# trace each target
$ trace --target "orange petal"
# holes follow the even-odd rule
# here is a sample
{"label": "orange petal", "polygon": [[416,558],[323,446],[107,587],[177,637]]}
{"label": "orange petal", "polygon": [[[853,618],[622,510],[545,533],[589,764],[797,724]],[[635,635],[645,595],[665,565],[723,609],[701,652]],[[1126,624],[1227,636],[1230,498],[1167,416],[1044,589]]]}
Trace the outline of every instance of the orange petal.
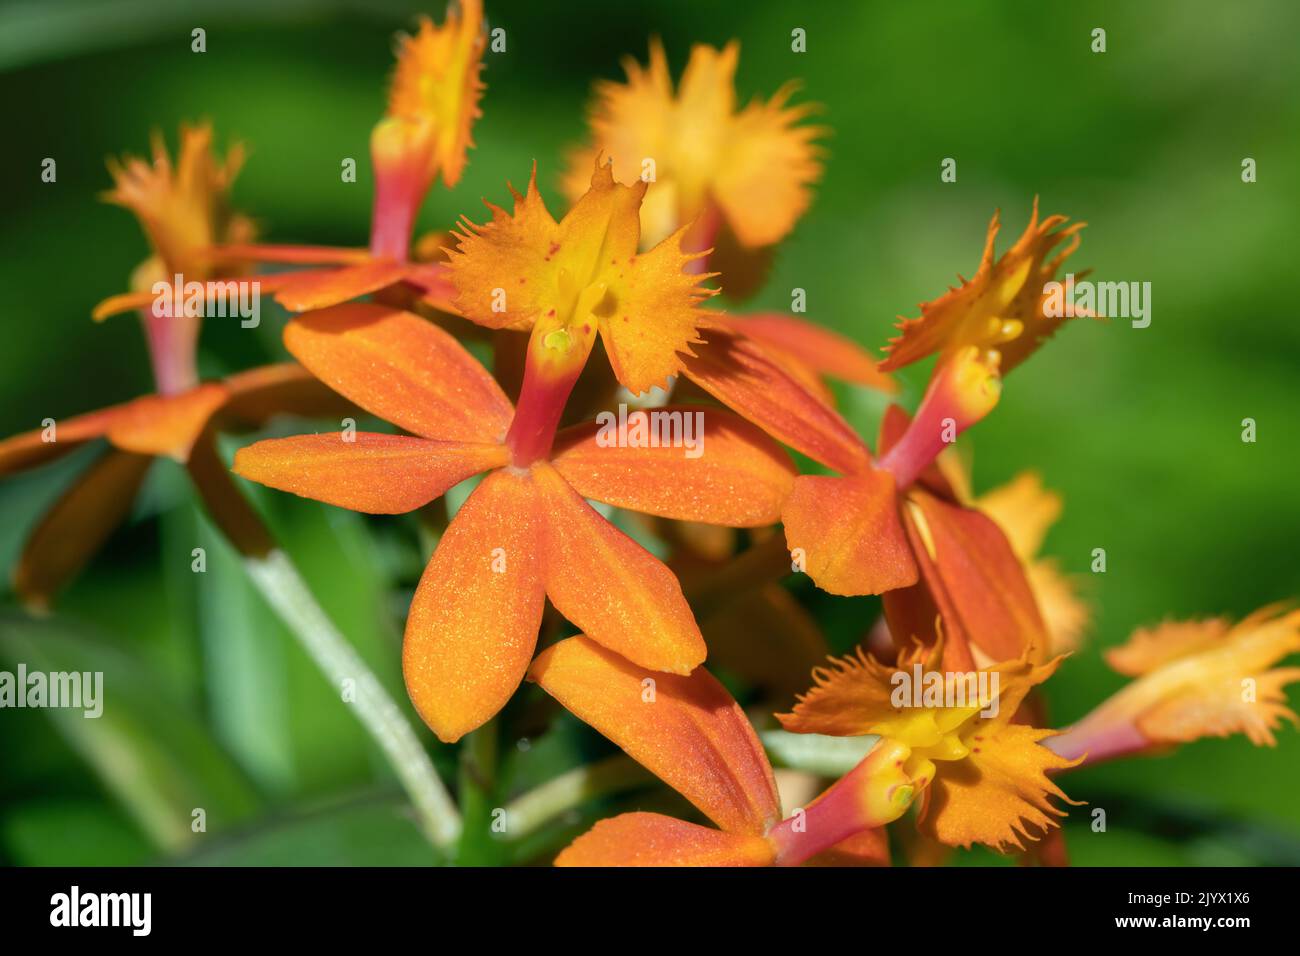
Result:
{"label": "orange petal", "polygon": [[213,258],[230,262],[261,262],[312,265],[353,265],[367,263],[372,256],[367,248],[302,245],[287,245],[242,243],[236,244],[232,243],[214,248],[209,252]]}
{"label": "orange petal", "polygon": [[123,293],[110,296],[99,302],[92,310],[92,319],[96,322],[100,322],[112,316],[127,312],[148,307],[157,299],[157,295],[151,290]]}
{"label": "orange petal", "polygon": [[[794,467],[787,454],[755,427],[723,410],[685,406],[631,412],[623,423],[611,412],[603,412],[597,421],[566,430],[557,439],[551,463],[582,496],[639,512],[684,520],[746,528],[775,523],[794,482]],[[695,448],[683,447],[683,436],[690,435]],[[660,447],[627,447],[653,441]]]}
{"label": "orange petal", "polygon": [[559,226],[547,209],[536,187],[535,168],[524,196],[511,189],[515,202],[513,214],[488,202],[492,220],[480,226],[464,220],[462,233],[456,235],[458,249],[448,251],[450,275],[458,293],[454,302],[457,312],[475,323],[491,328],[529,329],[544,310],[557,306],[554,285],[560,267],[556,258],[563,249]]}
{"label": "orange petal", "polygon": [[721,402],[787,445],[842,473],[853,473],[870,464],[870,454],[853,430],[830,406],[816,396],[781,364],[766,353],[760,344],[711,327],[707,333],[708,342],[695,347],[695,354],[683,360],[685,374]]}
{"label": "orange petal", "polygon": [[821,176],[820,151],[813,141],[826,132],[823,128],[795,125],[812,111],[810,106],[789,107],[785,104],[796,85],[790,83],[766,103],[756,100],[734,117],[726,131],[726,147],[714,179],[713,196],[725,212],[732,231],[744,245],[752,247],[774,244],[788,234],[811,201],[811,185]]}
{"label": "orange petal", "polygon": [[978,842],[1000,851],[1023,850],[1025,839],[1036,840],[1041,832],[1056,826],[1065,812],[1052,804],[1052,798],[1069,800],[1046,774],[1071,767],[1077,762],[1066,760],[1039,743],[1054,732],[1008,723],[982,735],[968,757],[960,761],[938,763],[939,771],[928,789],[921,824],[926,833],[949,845],[967,847]]}
{"label": "orange petal", "polygon": [[541,552],[542,520],[532,479],[498,470],[488,475],[456,514],[419,582],[409,613],[403,648],[403,671],[410,698],[423,719],[444,742],[452,742],[483,724],[498,712],[522,681],[534,650],[544,604]]}
{"label": "orange petal", "polygon": [[1108,649],[1103,654],[1108,665],[1120,674],[1133,677],[1148,673],[1169,662],[1220,645],[1231,628],[1230,622],[1224,617],[1202,620],[1170,621],[1151,627],[1136,629],[1125,644]]}
{"label": "orange petal", "polygon": [[168,456],[184,463],[193,445],[213,415],[230,396],[222,383],[206,383],[176,395],[150,395],[139,398],[120,406],[107,432],[108,440],[121,450],[150,455]]}
{"label": "orange petal", "polygon": [[277,489],[352,510],[372,514],[397,514],[411,511],[442,495],[447,489],[473,475],[506,464],[509,454],[502,445],[434,441],[403,436],[358,432],[346,438],[344,433],[316,434],[261,441],[237,451],[232,469],[240,476]]}
{"label": "orange petal", "polygon": [[1023,567],[998,526],[981,512],[946,502],[916,487],[908,495],[907,526],[919,562],[922,577],[943,615],[945,631],[955,646],[967,641],[992,661],[1016,659],[1032,648],[1044,654],[1049,646],[1049,638]]}
{"label": "orange petal", "polygon": [[678,792],[724,830],[737,834],[763,835],[781,816],[772,769],[747,717],[723,687],[702,667],[685,677],[646,670],[581,635],[559,642],[539,655],[528,675],[567,709],[600,732]]}
{"label": "orange petal", "polygon": [[590,637],[641,666],[686,675],[704,660],[707,648],[675,576],[660,561],[594,511],[554,468],[544,462],[534,466],[532,472],[540,497],[545,529],[543,542],[547,595],[558,610]]}
{"label": "orange petal", "polygon": [[[52,434],[43,428],[13,436],[0,442],[0,477],[31,468],[69,453],[89,441],[105,436],[121,412],[122,405],[108,408],[54,422]],[[45,440],[52,435],[54,441]]]}
{"label": "orange petal", "polygon": [[591,830],[579,837],[556,858],[555,865],[565,867],[689,867],[769,866],[775,857],[771,844],[760,836],[729,833],[653,813],[636,812],[624,814],[598,822]]}
{"label": "orange petal", "polygon": [[300,362],[330,387],[372,413],[422,437],[451,441],[490,442],[502,440],[513,416],[512,406],[491,375],[450,334],[413,314],[373,304],[349,304],[297,317],[285,328],[285,345]]}
{"label": "orange petal", "polygon": [[403,280],[412,267],[408,264],[386,259],[378,259],[327,270],[310,270],[294,274],[292,278],[284,280],[276,294],[276,299],[287,311],[298,312],[329,308],[387,287]]}
{"label": "orange petal", "polygon": [[76,575],[129,513],[152,460],[150,456],[110,450],[70,487],[38,524],[28,539],[14,571],[14,589],[25,602],[36,607],[46,607],[57,590]]}
{"label": "orange petal", "polygon": [[681,372],[683,357],[703,341],[697,332],[706,314],[698,308],[700,301],[715,293],[698,285],[710,275],[685,271],[689,263],[700,256],[683,252],[682,241],[688,227],[683,227],[647,252],[619,263],[611,256],[611,273],[607,278],[610,288],[609,314],[600,314],[599,328],[616,378],[631,392],[638,395],[656,387],[666,387],[669,378]]}
{"label": "orange petal", "polygon": [[851,595],[877,594],[916,583],[918,570],[898,515],[898,496],[891,476],[887,472],[869,469],[851,477],[802,476],[797,479],[782,514],[788,546],[796,559],[802,557],[805,570],[820,588],[834,594]]}
{"label": "orange petal", "polygon": [[435,27],[428,18],[421,17],[416,35],[399,38],[397,62],[389,94],[388,115],[429,122],[434,130],[435,148],[432,172],[440,172],[445,186],[452,187],[458,182],[466,162],[466,152],[472,145],[471,126],[482,113],[478,104],[484,88],[480,75],[486,42],[481,0],[462,0],[458,6],[449,7],[443,25]]}
{"label": "orange petal", "polygon": [[823,375],[891,393],[898,392],[898,386],[891,377],[877,370],[877,361],[862,347],[847,337],[809,321],[778,313],[761,313],[737,317],[730,321],[731,327],[742,334],[755,338],[797,359]]}

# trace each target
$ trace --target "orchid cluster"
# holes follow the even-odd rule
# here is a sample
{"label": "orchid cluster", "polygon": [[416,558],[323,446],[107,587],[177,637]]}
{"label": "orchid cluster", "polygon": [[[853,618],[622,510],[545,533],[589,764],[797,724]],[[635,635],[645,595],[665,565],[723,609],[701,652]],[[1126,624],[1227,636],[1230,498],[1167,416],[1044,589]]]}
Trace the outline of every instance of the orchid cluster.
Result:
{"label": "orchid cluster", "polygon": [[[242,150],[216,151],[210,126],[183,127],[175,161],[158,136],[150,157],[112,162],[110,200],[136,215],[152,248],[125,292],[98,305],[95,319],[138,311],[154,369],[156,392],[0,442],[0,475],[33,468],[93,441],[108,446],[32,530],[13,575],[16,592],[32,607],[47,607],[124,517],[154,456],[183,462],[210,516],[269,589],[283,555],[239,479],[370,515],[415,514],[437,541],[409,605],[401,664],[413,710],[441,741],[472,754],[507,705],[538,687],[683,798],[665,813],[636,810],[601,820],[558,852],[556,865],[887,865],[901,846],[912,863],[978,844],[1040,864],[1066,861],[1059,823],[1077,802],[1063,789],[1073,768],[1233,733],[1272,746],[1300,669],[1275,666],[1300,648],[1300,611],[1274,605],[1241,620],[1165,621],[1104,655],[1131,682],[1069,727],[1051,723],[1040,689],[1083,645],[1091,613],[1075,581],[1039,551],[1062,502],[1031,472],[977,495],[956,439],[996,409],[1005,379],[1068,321],[1045,308],[1046,289],[1079,246],[1083,224],[1033,210],[1022,235],[999,255],[995,213],[975,273],[901,322],[883,357],[796,314],[733,314],[715,307],[720,290],[734,302],[761,284],[769,259],[809,206],[825,159],[812,105],[793,105],[794,84],[740,106],[734,82],[740,48],[696,45],[675,85],[663,47],[652,41],[647,65],[628,59],[625,81],[598,83],[586,141],[556,170],[535,165],[507,203],[427,237],[413,235],[418,212],[436,182],[455,188],[470,155],[488,33],[480,0],[459,0],[439,26],[427,19],[399,42],[386,108],[370,137],[375,192],[368,244],[356,248],[258,243],[253,220],[228,205]],[[200,316],[159,314],[156,288],[182,280],[260,283],[290,314],[283,341],[295,361],[204,383],[195,372]],[[826,660],[826,643],[784,579],[802,575],[831,596],[881,595],[882,615],[851,656]],[[838,413],[830,380],[897,398],[895,370],[933,360],[925,392],[911,412],[890,403],[872,445]],[[402,775],[435,843],[452,848],[468,826],[422,752]],[[252,432],[281,415],[345,422],[367,415],[393,426],[372,432],[348,426],[247,443],[226,463],[217,436]],[[768,751],[797,752],[805,741],[851,738],[853,762],[830,780],[824,769],[775,772]],[[578,768],[612,792],[647,780]],[[671,424],[699,422],[699,446],[685,455]],[[561,183],[568,208],[552,213],[538,180]],[[750,690],[745,710],[709,669]],[[377,737],[402,716],[373,720]]]}

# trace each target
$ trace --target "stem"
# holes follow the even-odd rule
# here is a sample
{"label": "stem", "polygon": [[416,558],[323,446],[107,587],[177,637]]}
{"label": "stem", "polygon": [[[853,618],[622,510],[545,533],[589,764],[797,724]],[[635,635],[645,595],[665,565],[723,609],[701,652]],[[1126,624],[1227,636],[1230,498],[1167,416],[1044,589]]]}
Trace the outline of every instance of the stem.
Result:
{"label": "stem", "polygon": [[251,579],[330,682],[338,689],[347,680],[355,681],[356,695],[352,704],[361,723],[385,755],[415,807],[420,827],[435,846],[446,851],[459,837],[461,825],[460,815],[411,727],[381,683],[322,610],[285,552],[275,548],[263,557],[245,556],[244,565]]}
{"label": "stem", "polygon": [[216,436],[209,427],[197,442],[186,465],[204,506],[227,540],[241,553],[248,575],[329,681],[339,688],[344,680],[356,681],[356,700],[352,703],[362,724],[387,759],[413,803],[422,830],[437,848],[446,851],[457,842],[462,827],[459,813],[409,722],[359,655],[333,625],[288,557],[276,545],[267,527],[235,485],[216,450]]}
{"label": "stem", "polygon": [[557,817],[592,799],[635,787],[654,779],[642,766],[626,756],[617,755],[595,763],[578,767],[534,788],[507,804],[506,815],[510,834],[513,839],[522,839]]}

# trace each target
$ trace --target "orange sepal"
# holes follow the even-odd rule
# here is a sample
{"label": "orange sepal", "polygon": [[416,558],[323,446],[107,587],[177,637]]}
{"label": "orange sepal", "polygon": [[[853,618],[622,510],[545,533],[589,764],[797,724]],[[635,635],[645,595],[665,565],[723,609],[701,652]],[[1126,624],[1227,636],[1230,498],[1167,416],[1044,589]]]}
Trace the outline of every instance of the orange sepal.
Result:
{"label": "orange sepal", "polygon": [[53,441],[46,441],[46,428],[38,429],[12,436],[0,442],[0,477],[34,467],[67,454],[89,441],[104,437],[119,413],[121,406],[112,407],[54,421]]}
{"label": "orange sepal", "polygon": [[654,813],[634,812],[600,821],[561,852],[554,862],[557,867],[706,867],[767,866],[774,861],[774,848],[761,836],[725,832]]}
{"label": "orange sepal", "polygon": [[24,602],[33,607],[46,607],[56,592],[79,571],[129,513],[152,460],[150,456],[110,450],[97,461],[63,494],[30,534],[13,573],[14,589]]}
{"label": "orange sepal", "polygon": [[453,742],[493,717],[511,696],[526,673],[535,646],[544,605],[541,516],[533,479],[498,469],[484,479],[453,518],[418,584],[408,617],[403,648],[403,671],[410,698],[423,719],[444,742]]}
{"label": "orange sepal", "polygon": [[187,459],[194,444],[212,416],[228,399],[229,393],[222,383],[205,383],[175,395],[146,395],[118,407],[107,433],[108,441],[122,450],[140,454],[170,457],[182,463]]}
{"label": "orange sepal", "polygon": [[783,443],[842,473],[851,473],[866,467],[871,455],[853,430],[834,409],[816,395],[781,363],[768,355],[760,344],[717,328],[706,330],[707,343],[695,347],[695,354],[682,360],[685,374],[715,398]]}
{"label": "orange sepal", "polygon": [[389,259],[374,259],[358,264],[331,269],[316,269],[299,272],[279,281],[275,299],[288,311],[297,313],[323,309],[341,304],[398,283],[413,269],[412,265]]}
{"label": "orange sepal", "polygon": [[876,361],[867,350],[845,336],[806,320],[778,313],[761,313],[734,317],[727,324],[739,333],[755,338],[805,364],[820,374],[892,394],[898,391],[898,386],[892,377],[878,370]]}
{"label": "orange sepal", "polygon": [[341,433],[312,434],[265,440],[237,450],[232,470],[240,476],[277,489],[356,511],[374,514],[398,514],[412,511],[445,493],[447,489],[473,475],[506,464],[509,452],[500,444],[444,442],[404,436],[359,432],[348,435]]}
{"label": "orange sepal", "polygon": [[503,439],[513,415],[513,407],[490,374],[447,332],[411,313],[372,304],[348,304],[300,316],[285,326],[285,346],[304,366],[333,389],[374,414],[422,437],[448,441],[495,442]]}
{"label": "orange sepal", "polygon": [[544,518],[543,549],[547,595],[558,610],[593,639],[643,667],[687,675],[706,658],[706,646],[676,578],[664,564],[593,510],[553,467],[542,461],[531,468]]}
{"label": "orange sepal", "polygon": [[[954,652],[968,642],[993,661],[1017,659],[1033,647],[1041,656],[1049,647],[1048,635],[1023,567],[1000,528],[980,511],[943,501],[919,488],[912,488],[907,497],[906,522],[926,587],[940,609]],[[897,635],[901,640],[913,635]],[[954,668],[963,666],[950,660]]]}
{"label": "orange sepal", "polygon": [[688,800],[724,831],[760,836],[780,818],[779,802],[773,772],[748,718],[723,687],[703,667],[684,677],[644,669],[581,635],[556,644],[539,655],[528,674],[569,711],[598,730]]}
{"label": "orange sepal", "polygon": [[[775,523],[794,482],[795,470],[787,454],[755,426],[721,409],[675,406],[646,412],[630,411],[627,422],[592,422],[565,430],[557,438],[552,457],[552,465],[584,497],[642,513],[677,519],[738,527],[751,527]],[[648,415],[677,415],[676,422],[678,439],[689,431],[697,450],[684,449],[681,442],[664,442],[661,447],[629,447],[628,435],[660,436],[649,424]],[[640,431],[632,416],[642,416]]]}
{"label": "orange sepal", "polygon": [[877,594],[915,584],[919,573],[898,513],[898,498],[892,477],[886,472],[868,468],[850,477],[804,476],[797,478],[782,515],[788,547],[797,558],[802,553],[804,568],[819,588],[834,594],[849,595]]}

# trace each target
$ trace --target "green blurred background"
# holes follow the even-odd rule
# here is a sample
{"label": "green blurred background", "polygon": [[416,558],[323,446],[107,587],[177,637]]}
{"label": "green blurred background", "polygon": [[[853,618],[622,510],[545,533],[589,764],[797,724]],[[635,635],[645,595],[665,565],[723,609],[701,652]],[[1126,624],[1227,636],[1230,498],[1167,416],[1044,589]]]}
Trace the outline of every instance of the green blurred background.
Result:
{"label": "green blurred background", "polygon": [[[1293,308],[1300,159],[1300,5],[1276,2],[1002,3],[488,3],[489,24],[507,29],[507,52],[487,54],[485,107],[466,175],[455,191],[433,191],[420,226],[440,229],[525,180],[533,160],[553,210],[565,148],[581,138],[592,79],[621,77],[620,56],[645,57],[649,35],[662,35],[676,76],[693,42],[742,41],[738,88],[742,101],[798,76],[833,130],[823,184],[752,306],[788,308],[791,287],[807,289],[810,316],[875,348],[889,336],[892,322],[976,267],[988,216],[1002,208],[1004,246],[1023,228],[1032,200],[1090,223],[1072,265],[1101,279],[1152,282],[1153,324],[1137,331],[1125,321],[1071,326],[1008,381],[1000,408],[972,433],[977,491],[1034,467],[1067,503],[1046,549],[1080,577],[1097,614],[1089,642],[1047,687],[1053,716],[1067,723],[1120,684],[1097,651],[1166,616],[1239,615],[1300,593],[1297,424],[1300,327]],[[257,597],[190,501],[181,473],[158,466],[133,519],[67,594],[56,618],[30,623],[11,606],[0,611],[0,666],[106,671],[108,709],[100,722],[30,711],[0,711],[0,861],[23,864],[148,862],[431,863],[381,765],[343,707]],[[151,385],[139,324],[126,315],[94,326],[91,305],[121,288],[147,248],[132,217],[99,201],[108,154],[144,153],[154,127],[173,145],[180,120],[211,118],[222,146],[237,138],[251,149],[233,196],[273,241],[364,245],[370,210],[367,134],[381,112],[395,31],[442,6],[395,2],[49,2],[0,6],[0,51],[6,136],[0,266],[4,302],[0,436],[135,395]],[[1082,811],[1066,826],[1074,861],[1085,864],[1300,863],[1300,736],[1285,731],[1276,750],[1254,749],[1243,738],[1197,743],[1170,757],[1121,762],[1070,776],[1068,793],[1108,810],[1108,833],[1092,834]],[[397,657],[405,603],[421,562],[412,524],[378,520],[279,496],[258,496],[333,616],[403,701]],[[82,457],[0,485],[0,567],[7,572],[37,512],[86,462]],[[608,751],[568,719],[533,747],[505,742],[512,791]],[[282,357],[277,313],[253,333],[208,323],[201,367],[210,376]],[[812,599],[836,648],[849,647],[870,623],[876,603]],[[843,391],[845,413],[869,435],[881,409],[875,396]],[[208,547],[209,573],[189,573],[194,542]],[[358,158],[359,182],[340,183],[341,158]],[[39,182],[42,158],[58,160],[57,184]],[[904,402],[914,404],[925,369],[911,370]],[[207,29],[207,53],[190,52],[190,29]],[[209,833],[191,833],[193,807],[206,808]],[[1094,547],[1108,553],[1106,574],[1088,573]],[[1241,183],[1242,158],[1258,161],[1258,183]],[[957,159],[958,182],[939,182],[944,157]],[[1107,29],[1107,53],[1090,52],[1092,28]],[[792,28],[807,30],[807,53],[790,51]],[[1240,441],[1245,417],[1258,422],[1258,442]],[[454,755],[440,747],[434,757],[450,771]],[[558,840],[590,821],[575,817]]]}

